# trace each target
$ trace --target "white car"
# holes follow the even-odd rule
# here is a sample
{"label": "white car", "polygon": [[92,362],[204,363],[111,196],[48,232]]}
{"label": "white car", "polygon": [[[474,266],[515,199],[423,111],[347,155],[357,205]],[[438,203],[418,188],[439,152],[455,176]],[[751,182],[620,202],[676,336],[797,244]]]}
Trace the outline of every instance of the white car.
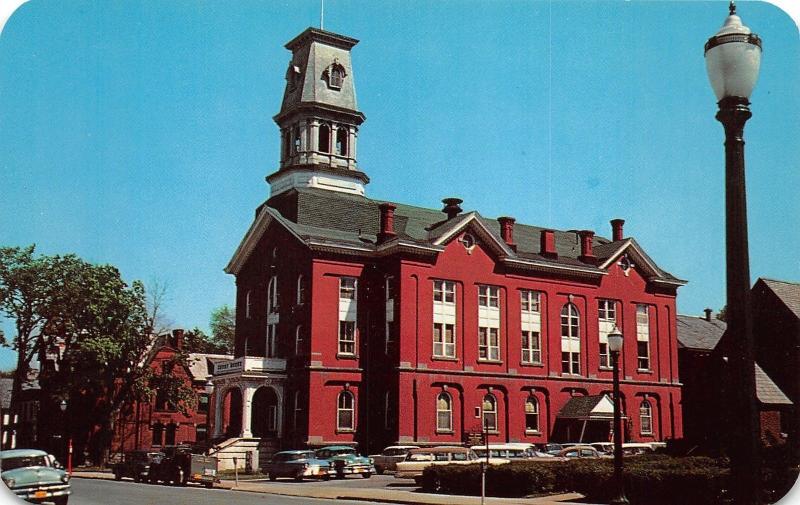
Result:
{"label": "white car", "polygon": [[386,471],[395,471],[397,463],[404,460],[409,452],[410,451],[417,448],[419,446],[403,445],[386,447],[380,454],[370,455],[369,457],[373,459],[375,468],[378,474],[382,474]]}
{"label": "white car", "polygon": [[[404,461],[397,463],[396,478],[414,479],[417,484],[421,484],[421,477],[425,468],[434,465],[461,464],[476,464],[482,461],[472,449],[458,446],[438,446],[427,448],[419,448],[411,450]],[[489,464],[504,464],[509,463],[510,459],[500,458],[493,458],[489,457]]]}

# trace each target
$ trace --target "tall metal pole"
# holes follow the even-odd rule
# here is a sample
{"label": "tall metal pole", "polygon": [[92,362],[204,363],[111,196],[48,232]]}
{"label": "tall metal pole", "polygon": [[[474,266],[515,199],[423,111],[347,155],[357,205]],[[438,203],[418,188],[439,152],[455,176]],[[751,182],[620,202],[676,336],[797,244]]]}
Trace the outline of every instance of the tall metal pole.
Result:
{"label": "tall metal pole", "polygon": [[731,374],[731,394],[726,400],[732,415],[728,422],[733,432],[730,438],[729,454],[731,459],[732,480],[736,503],[745,505],[760,503],[758,493],[760,485],[761,467],[759,448],[759,424],[754,371],[754,347],[750,293],[750,283],[745,182],[744,142],[743,135],[745,123],[751,116],[748,99],[740,97],[725,97],[719,103],[719,110],[716,117],[724,127],[725,135],[726,195],[726,269],[727,291],[727,326],[728,340],[732,346],[729,367]]}
{"label": "tall metal pole", "polygon": [[622,426],[620,396],[619,367],[619,351],[612,351],[611,354],[613,373],[613,399],[614,421],[614,476],[615,496],[610,503],[620,505],[629,503],[624,492],[623,469],[622,434]]}
{"label": "tall metal pole", "polygon": [[486,416],[482,413],[482,419],[484,438],[486,449],[485,461],[481,463],[481,473],[482,471],[481,479],[481,505],[485,505],[486,491],[486,475],[489,463],[489,437],[488,420]]}

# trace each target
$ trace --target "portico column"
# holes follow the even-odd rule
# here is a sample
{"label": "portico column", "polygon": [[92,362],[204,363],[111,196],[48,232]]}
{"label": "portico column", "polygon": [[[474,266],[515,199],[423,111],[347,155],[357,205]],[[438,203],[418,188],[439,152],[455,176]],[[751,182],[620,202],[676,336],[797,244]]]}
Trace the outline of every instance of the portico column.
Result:
{"label": "portico column", "polygon": [[215,385],[214,392],[214,425],[212,438],[218,438],[222,436],[222,427],[223,421],[222,417],[224,396],[222,396],[222,388]]}
{"label": "portico column", "polygon": [[246,385],[242,387],[242,414],[241,418],[242,422],[241,438],[252,438],[251,423],[251,407],[254,389],[251,385]]}

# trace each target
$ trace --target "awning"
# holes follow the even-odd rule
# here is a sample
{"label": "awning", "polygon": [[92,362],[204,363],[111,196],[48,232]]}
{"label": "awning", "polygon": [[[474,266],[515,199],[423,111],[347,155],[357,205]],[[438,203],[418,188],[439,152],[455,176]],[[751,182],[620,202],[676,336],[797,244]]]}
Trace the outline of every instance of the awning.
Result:
{"label": "awning", "polygon": [[585,396],[576,396],[571,398],[564,406],[557,415],[557,418],[565,419],[588,420],[613,420],[613,403],[608,395]]}

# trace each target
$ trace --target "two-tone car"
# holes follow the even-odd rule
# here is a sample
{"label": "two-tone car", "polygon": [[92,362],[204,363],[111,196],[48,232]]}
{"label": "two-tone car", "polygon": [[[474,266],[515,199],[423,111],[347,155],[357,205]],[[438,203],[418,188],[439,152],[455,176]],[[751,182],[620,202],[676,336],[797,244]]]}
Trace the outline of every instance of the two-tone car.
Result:
{"label": "two-tone car", "polygon": [[355,448],[348,446],[326,446],[315,451],[315,454],[318,459],[325,460],[329,462],[336,478],[343,478],[347,475],[360,475],[364,478],[368,478],[376,472],[372,458],[358,455]]}
{"label": "two-tone car", "polygon": [[302,450],[294,450],[275,453],[272,458],[262,469],[262,473],[267,474],[270,481],[274,481],[280,477],[285,477],[292,478],[297,481],[301,481],[305,478],[311,478],[328,480],[332,471],[329,461],[317,458],[314,451]]}
{"label": "two-tone car", "polygon": [[[412,449],[404,461],[397,463],[395,478],[414,479],[417,484],[421,484],[421,477],[426,467],[437,465],[460,464],[479,464],[483,460],[470,448],[458,446],[438,446]],[[508,464],[510,460],[506,458],[490,457],[488,461],[490,465]]]}
{"label": "two-tone car", "polygon": [[32,449],[15,449],[11,450],[0,451],[0,476],[5,484],[16,496],[30,503],[52,502],[56,505],[67,505],[69,496],[71,492],[69,481],[70,477],[52,455],[40,450]]}
{"label": "two-tone car", "polygon": [[379,454],[372,455],[368,456],[373,460],[376,471],[379,475],[382,474],[386,471],[392,472],[396,470],[396,464],[399,462],[404,460],[410,450],[417,448],[417,446],[407,445],[397,445],[395,446],[388,446]]}
{"label": "two-tone car", "polygon": [[158,451],[137,450],[125,453],[122,460],[112,466],[113,473],[116,481],[125,478],[131,478],[136,482],[142,481],[147,482],[150,477],[150,468],[154,461],[160,461],[165,455]]}

